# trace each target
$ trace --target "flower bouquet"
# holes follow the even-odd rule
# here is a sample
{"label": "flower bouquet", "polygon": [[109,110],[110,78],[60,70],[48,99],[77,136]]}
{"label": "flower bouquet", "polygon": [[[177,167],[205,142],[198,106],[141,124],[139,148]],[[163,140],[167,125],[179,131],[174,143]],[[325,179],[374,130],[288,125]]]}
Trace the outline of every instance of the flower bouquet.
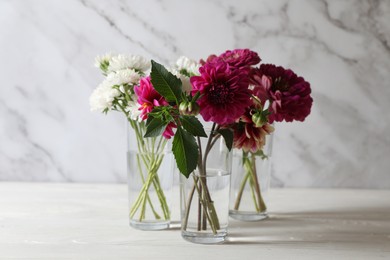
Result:
{"label": "flower bouquet", "polygon": [[[230,196],[234,212],[239,212],[241,201],[247,190],[252,196],[255,213],[266,211],[266,207],[262,195],[255,161],[257,157],[266,158],[263,148],[269,135],[274,131],[273,122],[284,120],[288,122],[295,120],[303,121],[310,112],[312,101],[309,84],[290,70],[268,64],[255,67],[261,60],[258,54],[248,49],[230,50],[218,56],[212,55],[198,63],[182,56],[171,70],[152,60],[150,75],[146,73],[147,66],[145,61],[138,58],[129,59],[135,63],[123,62],[125,66],[113,66],[114,57],[99,59],[99,65],[107,76],[108,83],[98,88],[91,99],[91,104],[99,104],[98,108],[104,112],[111,110],[119,110],[125,114],[136,133],[138,150],[142,151],[135,161],[139,164],[144,164],[148,173],[141,178],[143,184],[130,212],[131,217],[138,212],[141,221],[147,204],[154,212],[148,191],[152,185],[158,191],[161,183],[157,172],[164,156],[161,152],[166,144],[166,139],[172,139],[171,149],[181,176],[181,202],[182,236],[187,240],[198,243],[220,243],[226,239],[229,209],[230,178],[232,163],[231,151],[233,147],[242,151],[242,167],[244,172],[239,189],[232,189],[234,193]],[[124,68],[139,76],[130,82],[118,81],[111,82],[111,66],[117,69],[115,76]],[[166,219],[170,216],[163,192],[157,192],[160,204]],[[134,63],[143,66],[133,67]],[[198,120],[199,113],[203,120]],[[102,96],[104,101],[100,104]],[[155,218],[159,217],[156,212]]]}
{"label": "flower bouquet", "polygon": [[[135,55],[112,55],[108,54],[96,58],[96,66],[100,68],[106,79],[95,89],[90,98],[91,109],[107,113],[111,111],[118,111],[124,114],[129,124],[128,153],[128,163],[130,216],[130,224],[134,227],[146,230],[164,229],[169,227],[170,217],[169,199],[172,188],[173,172],[169,167],[169,159],[167,155],[167,143],[172,134],[172,130],[169,126],[160,136],[145,139],[147,113],[156,105],[162,105],[167,102],[152,89],[150,78],[146,76],[150,68],[150,62],[141,56]],[[165,160],[168,165],[168,171],[161,167]]]}
{"label": "flower bouquet", "polygon": [[[235,181],[232,182],[231,197],[230,216],[237,219],[250,221],[263,219],[267,217],[267,208],[261,187],[268,189],[269,180],[269,167],[264,161],[268,159],[268,155],[264,152],[267,136],[271,134],[274,130],[274,122],[282,122],[303,121],[310,113],[313,100],[310,95],[311,91],[310,84],[301,77],[298,77],[293,71],[271,64],[261,64],[259,67],[251,68],[248,76],[252,93],[252,103],[247,108],[245,112],[235,124],[233,127],[234,131],[234,148],[242,150],[241,163],[240,161],[241,168],[235,172]],[[248,198],[246,205],[242,205],[243,196]],[[261,168],[265,173],[260,172],[258,168]],[[267,183],[262,184],[262,179]],[[252,200],[252,203],[248,203],[248,200]]]}

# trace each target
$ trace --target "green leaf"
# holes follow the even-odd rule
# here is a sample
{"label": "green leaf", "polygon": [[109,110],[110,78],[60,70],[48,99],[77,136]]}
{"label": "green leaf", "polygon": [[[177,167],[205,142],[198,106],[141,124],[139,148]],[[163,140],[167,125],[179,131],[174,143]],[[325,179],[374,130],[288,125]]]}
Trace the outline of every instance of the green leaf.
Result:
{"label": "green leaf", "polygon": [[233,132],[232,130],[228,128],[223,128],[225,129],[221,129],[217,130],[218,133],[222,135],[225,141],[225,143],[229,151],[231,151],[233,144]]}
{"label": "green leaf", "polygon": [[184,115],[180,117],[180,122],[181,122],[184,129],[190,133],[195,136],[203,137],[207,137],[207,135],[204,130],[203,126],[200,122],[196,117]]}
{"label": "green leaf", "polygon": [[144,136],[145,137],[156,137],[162,135],[167,125],[167,123],[158,118],[153,118],[152,120],[148,122],[146,132]]}
{"label": "green leaf", "polygon": [[264,150],[259,150],[255,153],[251,153],[254,154],[256,156],[262,157],[260,158],[263,160],[268,159],[268,156],[262,151]]}
{"label": "green leaf", "polygon": [[179,170],[187,179],[193,170],[194,171],[197,165],[198,159],[198,146],[196,142],[194,137],[186,131],[180,126],[178,126],[175,135],[173,139],[172,147],[172,151],[175,157],[176,163]]}
{"label": "green leaf", "polygon": [[169,102],[174,102],[178,105],[181,100],[182,88],[182,84],[181,80],[168,71],[165,67],[158,63],[152,60],[151,78],[151,82],[156,91],[161,95]]}
{"label": "green leaf", "polygon": [[145,125],[146,127],[151,123],[154,118],[154,117],[149,115],[146,121]]}

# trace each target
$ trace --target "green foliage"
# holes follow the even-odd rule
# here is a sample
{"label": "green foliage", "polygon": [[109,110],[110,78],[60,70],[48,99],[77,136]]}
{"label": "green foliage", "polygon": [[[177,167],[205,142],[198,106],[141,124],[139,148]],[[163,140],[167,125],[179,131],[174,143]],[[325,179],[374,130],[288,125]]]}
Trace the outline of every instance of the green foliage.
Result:
{"label": "green foliage", "polygon": [[180,117],[180,121],[184,129],[191,134],[195,136],[203,137],[207,137],[207,135],[204,130],[203,126],[197,118],[193,116],[188,116],[184,115]]}
{"label": "green foliage", "polygon": [[187,179],[191,173],[196,168],[198,160],[198,146],[193,135],[190,134],[180,126],[178,126],[173,141],[172,146],[172,150],[175,157],[176,163],[179,170]]}
{"label": "green foliage", "polygon": [[178,105],[181,101],[182,89],[182,84],[181,80],[168,71],[165,67],[158,63],[152,60],[151,78],[151,82],[156,91],[161,95],[169,102],[174,102]]}
{"label": "green foliage", "polygon": [[256,156],[262,157],[260,158],[263,160],[268,159],[268,157],[264,152],[263,150],[260,150],[255,153],[252,153]]}
{"label": "green foliage", "polygon": [[167,125],[168,124],[159,118],[155,118],[149,117],[153,119],[147,121],[147,128],[144,137],[156,137],[161,135],[164,131]]}
{"label": "green foliage", "polygon": [[222,135],[225,141],[225,143],[229,151],[231,151],[233,144],[233,131],[231,129],[227,128],[222,128],[224,129],[218,129],[217,132]]}

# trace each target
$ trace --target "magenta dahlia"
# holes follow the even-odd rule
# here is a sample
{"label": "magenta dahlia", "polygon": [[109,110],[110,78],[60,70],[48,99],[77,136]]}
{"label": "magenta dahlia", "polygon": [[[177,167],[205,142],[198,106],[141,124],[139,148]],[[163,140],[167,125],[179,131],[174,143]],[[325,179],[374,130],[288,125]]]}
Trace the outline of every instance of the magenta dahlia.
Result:
{"label": "magenta dahlia", "polygon": [[263,100],[267,98],[270,102],[270,110],[271,114],[269,116],[270,124],[274,121],[280,122],[282,121],[291,122],[295,120],[300,121],[304,121],[306,117],[310,114],[313,101],[311,94],[310,84],[301,77],[297,76],[292,70],[270,64],[263,64],[258,68],[251,70],[251,84],[255,85],[254,94]]}
{"label": "magenta dahlia", "polygon": [[133,87],[135,92],[138,97],[137,101],[141,106],[139,110],[141,111],[141,117],[143,120],[147,119],[148,115],[153,109],[156,106],[163,106],[168,105],[168,103],[154,88],[151,82],[151,81],[150,77],[145,77],[140,80],[140,84],[141,85]]}
{"label": "magenta dahlia", "polygon": [[169,139],[173,136],[174,136],[173,128],[177,128],[176,124],[172,122],[170,122],[166,127],[162,135],[167,139]]}
{"label": "magenta dahlia", "polygon": [[250,96],[251,92],[248,88],[249,80],[244,70],[239,69],[231,70],[230,65],[225,62],[219,61],[220,62],[205,63],[199,70],[201,76],[193,76],[190,80],[193,87],[192,93],[194,94],[199,91],[202,95],[198,102],[200,109],[200,113],[205,120],[214,122],[221,125],[233,123],[235,121],[245,112],[245,108],[250,104]]}
{"label": "magenta dahlia", "polygon": [[[138,97],[137,102],[141,105],[140,109],[141,113],[140,117],[144,120],[148,119],[148,114],[152,111],[154,107],[159,106],[164,106],[169,104],[154,88],[151,82],[150,77],[145,77],[140,80],[140,85],[133,88],[135,92]],[[177,127],[174,122],[170,122],[167,126],[163,133],[163,135],[166,139],[170,139],[174,134],[173,129]]]}
{"label": "magenta dahlia", "polygon": [[243,116],[241,116],[240,121],[233,125],[234,133],[234,140],[233,144],[235,148],[244,150],[246,152],[250,152],[254,153],[262,149],[266,142],[266,136],[272,133],[274,130],[273,126],[268,123],[265,124],[260,127],[256,127],[255,123],[252,121],[251,108],[248,108]]}

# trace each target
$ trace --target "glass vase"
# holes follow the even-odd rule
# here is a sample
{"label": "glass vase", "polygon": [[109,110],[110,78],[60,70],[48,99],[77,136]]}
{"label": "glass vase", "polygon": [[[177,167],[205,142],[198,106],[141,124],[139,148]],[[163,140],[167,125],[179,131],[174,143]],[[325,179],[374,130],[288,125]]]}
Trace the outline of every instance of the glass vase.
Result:
{"label": "glass vase", "polygon": [[[231,152],[228,151],[222,137],[217,135],[208,143],[208,139],[204,138],[200,141],[202,149],[201,151],[202,159],[198,161],[198,166],[194,172],[187,178],[181,175],[181,192],[180,196],[181,200],[182,237],[186,240],[195,243],[208,244],[223,243],[227,235],[229,211],[229,195],[231,167]],[[210,147],[211,142],[213,145]]]}
{"label": "glass vase", "polygon": [[236,149],[233,150],[232,176],[231,183],[229,215],[235,219],[243,221],[255,221],[262,220],[268,217],[267,208],[269,184],[270,184],[270,172],[271,170],[270,163],[273,135],[266,136],[266,143],[262,150],[254,153]]}
{"label": "glass vase", "polygon": [[147,230],[159,230],[169,228],[170,222],[173,181],[173,157],[171,151],[170,142],[162,136],[149,138],[143,138],[146,128],[143,122],[131,121],[128,128],[127,162],[128,184],[129,213],[130,225],[136,229]]}

